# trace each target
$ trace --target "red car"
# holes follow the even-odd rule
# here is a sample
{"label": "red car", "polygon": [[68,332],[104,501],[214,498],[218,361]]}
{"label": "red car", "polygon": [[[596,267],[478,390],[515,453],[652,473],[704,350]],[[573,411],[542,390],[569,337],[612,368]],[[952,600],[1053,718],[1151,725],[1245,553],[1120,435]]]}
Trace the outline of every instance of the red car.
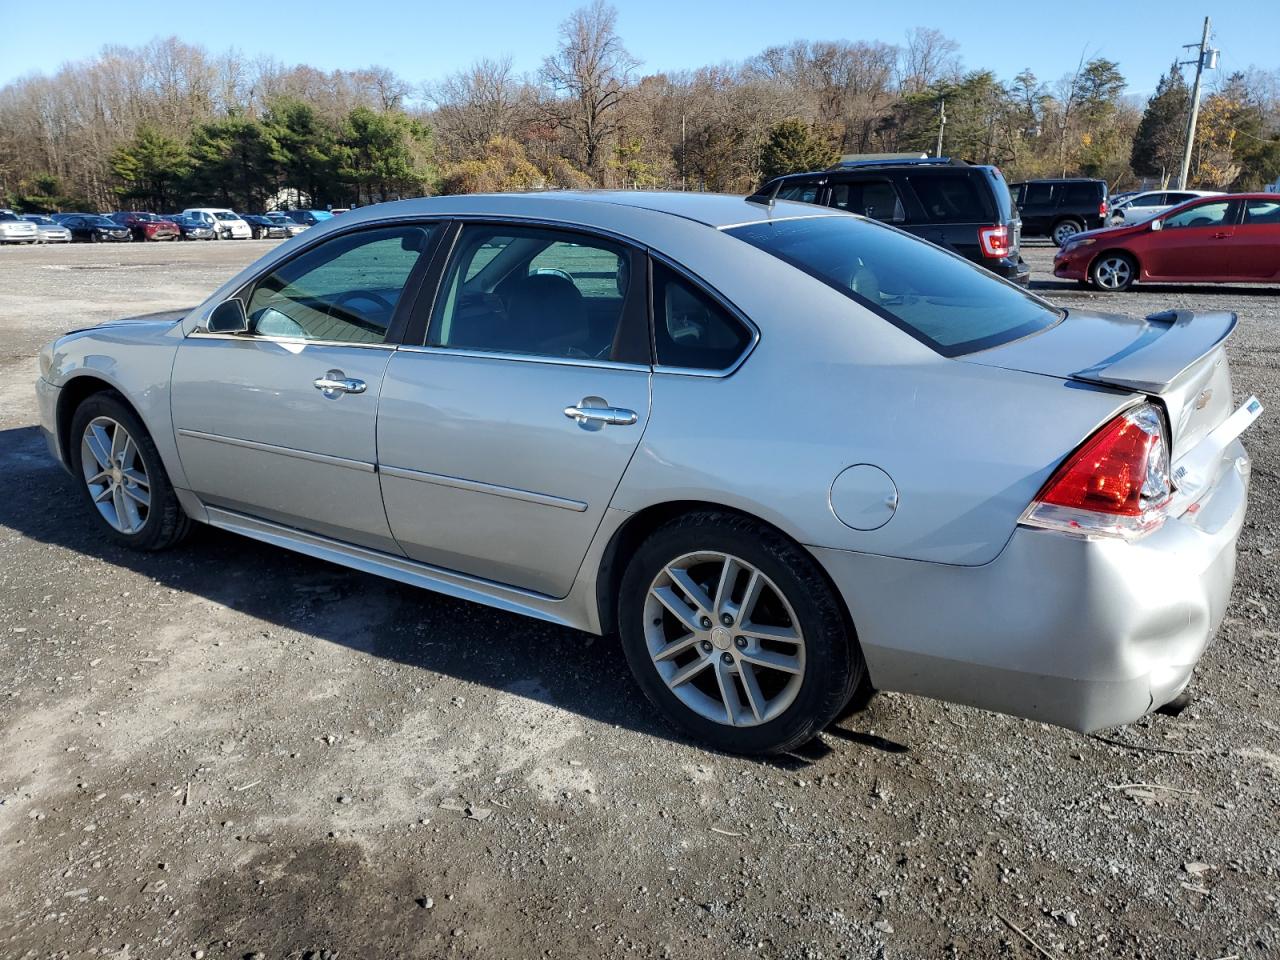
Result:
{"label": "red car", "polygon": [[155,214],[133,211],[124,211],[110,214],[110,219],[129,229],[134,241],[157,240],[175,240],[180,238],[180,229],[176,223]]}
{"label": "red car", "polygon": [[1055,257],[1054,275],[1109,291],[1123,291],[1136,282],[1280,282],[1280,194],[1239,194],[1198,198],[1170,209],[1143,223],[1077,233],[1062,246]]}

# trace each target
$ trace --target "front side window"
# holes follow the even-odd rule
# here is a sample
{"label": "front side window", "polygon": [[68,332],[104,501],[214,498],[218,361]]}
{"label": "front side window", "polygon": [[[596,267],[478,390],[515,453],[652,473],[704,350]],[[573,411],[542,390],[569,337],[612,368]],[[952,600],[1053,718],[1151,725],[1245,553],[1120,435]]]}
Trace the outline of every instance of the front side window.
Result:
{"label": "front side window", "polygon": [[830,205],[851,212],[886,222],[903,222],[906,218],[904,207],[895,187],[888,180],[867,180],[833,184]]}
{"label": "front side window", "polygon": [[1175,229],[1193,227],[1221,226],[1228,223],[1231,204],[1228,200],[1197,205],[1181,211],[1166,218],[1164,222],[1164,229]]}
{"label": "front side window", "polygon": [[729,229],[725,232],[773,255],[858,302],[943,355],[956,356],[996,346],[1039,331],[1057,323],[1063,315],[1039,299],[995,277],[982,268],[903,233],[855,218],[830,217],[766,221]]}
{"label": "front side window", "polygon": [[654,333],[657,362],[659,366],[706,370],[724,370],[734,365],[751,343],[752,333],[709,294],[661,262],[653,263],[653,293]]}
{"label": "front side window", "polygon": [[383,343],[405,285],[420,258],[429,250],[436,227],[432,225],[410,225],[375,229],[334,238],[285,263],[255,285],[247,306],[252,334],[344,343]]}
{"label": "front side window", "polygon": [[[1160,206],[1166,203],[1165,194],[1155,193],[1133,199],[1132,204],[1135,208],[1144,207]],[[1175,198],[1168,201],[1170,203],[1177,203],[1182,201]]]}
{"label": "front side window", "polygon": [[616,360],[630,289],[630,251],[605,239],[553,230],[502,225],[465,225],[445,276],[428,331],[428,345],[466,350],[568,359]]}

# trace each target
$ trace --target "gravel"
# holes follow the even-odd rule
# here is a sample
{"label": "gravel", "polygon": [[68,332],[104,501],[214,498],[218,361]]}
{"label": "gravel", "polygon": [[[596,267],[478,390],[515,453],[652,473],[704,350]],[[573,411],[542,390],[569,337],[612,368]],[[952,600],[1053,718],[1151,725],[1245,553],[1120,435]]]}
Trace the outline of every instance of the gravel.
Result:
{"label": "gravel", "polygon": [[[713,754],[664,728],[634,688],[619,649],[607,641],[412,589],[206,529],[176,552],[144,556],[117,549],[95,532],[67,476],[48,460],[35,426],[33,353],[52,335],[107,318],[190,306],[269,242],[0,249],[0,462],[8,479],[0,516],[0,957],[148,958],[529,957],[537,956],[998,957],[1257,958],[1280,956],[1280,588],[1280,462],[1274,411],[1246,436],[1254,461],[1252,503],[1241,542],[1236,592],[1220,637],[1201,663],[1191,705],[1177,718],[1156,715],[1100,739],[917,698],[886,694],[798,755],[767,763]],[[1160,286],[1104,296],[1048,279],[1051,247],[1028,246],[1038,290],[1061,303],[1141,314],[1170,307],[1239,310],[1243,321],[1230,347],[1237,391],[1280,411],[1280,299],[1277,288]]]}

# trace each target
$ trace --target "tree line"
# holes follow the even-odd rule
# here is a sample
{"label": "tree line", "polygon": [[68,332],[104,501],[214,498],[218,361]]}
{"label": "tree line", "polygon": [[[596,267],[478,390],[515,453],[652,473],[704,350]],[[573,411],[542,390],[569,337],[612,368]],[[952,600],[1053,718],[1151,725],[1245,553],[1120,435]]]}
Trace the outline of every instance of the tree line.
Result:
{"label": "tree line", "polygon": [[[140,208],[162,211],[196,203],[255,210],[278,205],[349,206],[424,194],[563,187],[664,188],[747,192],[773,174],[825,166],[847,153],[933,151],[944,110],[943,154],[1001,166],[1009,180],[1043,176],[1100,176],[1116,189],[1140,183],[1165,186],[1180,166],[1189,96],[1187,80],[1173,64],[1145,105],[1130,96],[1119,63],[1085,57],[1069,75],[1047,82],[1028,69],[1005,81],[989,70],[965,70],[955,43],[934,29],[914,28],[900,45],[874,41],[802,41],[768,48],[743,62],[646,75],[622,42],[614,8],[597,0],[561,24],[557,45],[534,75],[519,75],[508,58],[485,59],[440,80],[416,85],[383,68],[328,72],[230,53],[217,55],[172,37],[134,48],[106,47],[95,59],[13,81],[0,89],[0,203],[28,210]],[[1203,100],[1188,186],[1237,190],[1256,189],[1280,176],[1280,72],[1252,69],[1222,78]]]}

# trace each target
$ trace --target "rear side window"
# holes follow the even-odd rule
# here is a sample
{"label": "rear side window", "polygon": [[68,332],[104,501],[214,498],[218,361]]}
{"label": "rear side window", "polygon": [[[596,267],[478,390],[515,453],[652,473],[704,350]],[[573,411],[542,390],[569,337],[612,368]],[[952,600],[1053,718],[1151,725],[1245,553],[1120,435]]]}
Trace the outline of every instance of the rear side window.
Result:
{"label": "rear side window", "polygon": [[659,366],[707,370],[724,370],[734,365],[752,342],[752,333],[709,294],[656,259],[653,263],[653,293],[654,333],[657,362]]}
{"label": "rear side window", "polygon": [[1057,323],[1062,315],[1039,299],[990,275],[986,270],[903,233],[853,218],[828,217],[769,221],[730,228],[724,232],[776,256],[868,308],[944,356],[956,356],[992,347],[1032,334]]}
{"label": "rear side window", "polygon": [[990,219],[991,215],[984,204],[974,179],[968,176],[927,175],[908,178],[910,183],[920,200],[928,220],[934,222],[977,222]]}
{"label": "rear side window", "polygon": [[1064,199],[1065,204],[1075,206],[1085,206],[1100,202],[1102,194],[1099,184],[1091,183],[1071,183],[1066,185]]}
{"label": "rear side window", "polygon": [[1266,224],[1275,225],[1280,224],[1280,200],[1275,201],[1263,199],[1259,200],[1250,200],[1246,202],[1244,223],[1249,224]]}
{"label": "rear side window", "polygon": [[832,184],[830,206],[886,222],[897,223],[906,221],[906,214],[900,197],[894,185],[889,180],[868,180]]}
{"label": "rear side window", "polygon": [[782,186],[777,195],[777,199],[810,203],[816,203],[820,189],[819,185],[815,183],[799,183]]}

